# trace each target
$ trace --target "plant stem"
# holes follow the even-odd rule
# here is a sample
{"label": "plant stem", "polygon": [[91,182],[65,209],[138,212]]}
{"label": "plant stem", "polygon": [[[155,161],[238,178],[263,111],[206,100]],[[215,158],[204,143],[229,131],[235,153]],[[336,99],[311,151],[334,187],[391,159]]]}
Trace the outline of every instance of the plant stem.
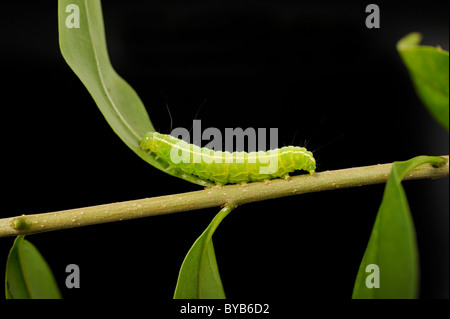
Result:
{"label": "plant stem", "polygon": [[[232,185],[185,193],[102,205],[88,207],[41,214],[27,215],[0,219],[0,237],[10,236],[22,234],[29,234],[123,220],[220,206],[231,203],[235,205],[300,194],[375,184],[386,182],[391,170],[392,164],[378,165],[328,171],[307,175],[295,176],[286,181],[281,179],[273,180],[268,183],[258,182],[249,184],[245,186],[237,185]],[[404,180],[441,178],[449,175],[448,156],[442,156],[445,165],[437,167],[426,164],[419,167],[406,176]]]}

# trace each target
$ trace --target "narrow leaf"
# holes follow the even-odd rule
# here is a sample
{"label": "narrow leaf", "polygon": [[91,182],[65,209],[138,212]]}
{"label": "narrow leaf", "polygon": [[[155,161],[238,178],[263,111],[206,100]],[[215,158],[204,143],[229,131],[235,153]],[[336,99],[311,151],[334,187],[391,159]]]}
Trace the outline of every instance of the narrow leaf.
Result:
{"label": "narrow leaf", "polygon": [[156,160],[154,156],[143,151],[140,147],[140,142],[144,134],[155,130],[142,102],[131,86],[116,73],[111,64],[107,50],[101,4],[99,0],[59,0],[59,40],[61,53],[68,64],[86,87],[110,126],[123,142],[139,156],[153,166],[169,174],[206,187],[212,184],[198,178],[170,168],[166,161]]}
{"label": "narrow leaf", "polygon": [[411,77],[417,93],[432,115],[442,126],[449,130],[449,53],[439,48],[419,45],[422,36],[418,33],[411,33],[400,40],[397,45],[397,48],[401,57],[409,71]]}
{"label": "narrow leaf", "polygon": [[22,235],[17,237],[9,254],[7,262],[5,283],[6,299],[60,299],[61,295],[53,275],[49,266],[35,246],[28,241]]}
{"label": "narrow leaf", "polygon": [[415,231],[407,200],[401,181],[406,174],[418,166],[428,163],[435,165],[442,165],[447,161],[439,157],[420,156],[407,161],[393,163],[391,174],[386,185],[383,197],[366,250],[359,269],[354,287],[352,299],[412,299],[418,297],[419,279],[419,273],[418,254]]}
{"label": "narrow leaf", "polygon": [[219,273],[212,241],[212,236],[215,230],[223,219],[231,212],[232,208],[227,206],[222,209],[215,217],[207,228],[195,242],[186,256],[181,267],[175,292],[174,299],[225,299],[225,295]]}

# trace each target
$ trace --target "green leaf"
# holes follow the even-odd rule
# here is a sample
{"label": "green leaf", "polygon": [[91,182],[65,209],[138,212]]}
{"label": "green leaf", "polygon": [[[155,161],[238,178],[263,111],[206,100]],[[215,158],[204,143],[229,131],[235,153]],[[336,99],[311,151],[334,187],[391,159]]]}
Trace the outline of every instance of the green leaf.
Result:
{"label": "green leaf", "polygon": [[[110,126],[126,145],[139,156],[153,166],[169,174],[203,186],[210,186],[211,183],[169,167],[168,163],[162,160],[156,160],[154,156],[143,151],[140,147],[140,142],[145,133],[155,131],[143,103],[131,86],[116,73],[112,66],[108,55],[103,21],[101,4],[99,0],[84,1],[80,0],[59,0],[59,40],[61,53],[68,64],[86,87]],[[79,27],[72,27],[75,20],[79,15]]]}
{"label": "green leaf", "polygon": [[219,273],[212,241],[212,236],[215,230],[223,219],[231,212],[232,208],[228,206],[222,209],[215,217],[207,228],[195,242],[186,256],[181,267],[175,292],[174,299],[225,299],[225,295]]}
{"label": "green leaf", "polygon": [[35,246],[28,241],[22,235],[17,237],[9,254],[6,267],[5,289],[7,299],[60,299],[61,295],[56,282],[49,266]]}
{"label": "green leaf", "polygon": [[[408,172],[423,164],[444,165],[448,160],[438,157],[420,156],[407,161],[393,163],[391,174],[387,182],[382,200],[364,256],[361,263],[354,287],[352,299],[412,299],[418,297],[419,274],[418,254],[415,231],[407,200],[401,181]],[[373,269],[365,269],[370,265],[376,265],[379,270],[379,288],[373,287],[369,289],[368,284],[376,282],[372,277],[377,275]]]}
{"label": "green leaf", "polygon": [[449,53],[439,48],[419,45],[422,36],[418,33],[411,33],[400,40],[397,45],[397,49],[409,72],[415,87],[417,93],[432,115],[442,126],[449,130]]}

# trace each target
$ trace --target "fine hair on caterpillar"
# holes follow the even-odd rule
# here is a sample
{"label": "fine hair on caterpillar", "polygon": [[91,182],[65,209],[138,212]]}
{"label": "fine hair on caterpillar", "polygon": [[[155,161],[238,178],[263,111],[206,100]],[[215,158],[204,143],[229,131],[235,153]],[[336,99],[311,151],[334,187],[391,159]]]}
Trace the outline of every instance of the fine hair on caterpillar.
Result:
{"label": "fine hair on caterpillar", "polygon": [[[290,172],[298,170],[305,170],[313,174],[315,167],[315,160],[311,152],[302,147],[288,146],[277,149],[277,129],[271,128],[270,141],[271,150],[247,152],[242,151],[244,138],[248,137],[249,148],[256,149],[256,130],[250,127],[245,130],[240,128],[232,129],[225,129],[225,147],[231,141],[231,147],[236,136],[238,152],[222,151],[222,133],[216,128],[207,128],[201,133],[200,121],[194,121],[193,130],[194,143],[205,138],[211,141],[203,148],[190,142],[189,132],[183,128],[178,128],[172,131],[173,135],[183,137],[179,139],[174,136],[152,132],[146,133],[141,142],[141,148],[150,153],[154,154],[156,158],[163,159],[169,164],[169,168],[179,169],[187,174],[198,176],[199,178],[212,181],[219,185],[230,183],[245,183],[249,181],[260,181],[288,177]],[[258,128],[258,147],[265,149],[266,143],[265,136],[266,128]]]}

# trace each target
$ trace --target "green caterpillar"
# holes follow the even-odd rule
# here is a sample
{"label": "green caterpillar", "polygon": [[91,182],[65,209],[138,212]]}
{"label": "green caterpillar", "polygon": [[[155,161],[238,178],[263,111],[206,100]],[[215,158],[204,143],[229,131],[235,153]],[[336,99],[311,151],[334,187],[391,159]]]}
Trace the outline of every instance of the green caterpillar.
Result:
{"label": "green caterpillar", "polygon": [[287,178],[290,172],[297,170],[305,170],[313,174],[316,166],[315,160],[311,152],[302,147],[289,146],[265,152],[231,152],[214,151],[207,148],[202,148],[171,136],[154,132],[149,132],[143,138],[141,142],[141,148],[154,154],[158,158],[162,158],[172,167],[178,168],[188,174],[197,176],[202,179],[212,181],[219,185],[223,185],[229,183],[244,183],[254,181],[263,181],[278,178]]}

